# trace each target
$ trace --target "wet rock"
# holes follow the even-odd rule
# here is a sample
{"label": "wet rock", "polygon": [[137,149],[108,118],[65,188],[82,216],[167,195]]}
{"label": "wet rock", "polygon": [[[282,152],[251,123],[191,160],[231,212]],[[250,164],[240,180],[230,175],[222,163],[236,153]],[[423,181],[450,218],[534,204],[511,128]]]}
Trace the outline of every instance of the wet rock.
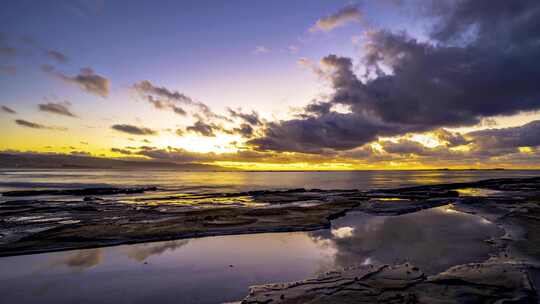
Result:
{"label": "wet rock", "polygon": [[440,199],[437,198],[433,199],[411,200],[401,200],[398,202],[392,200],[372,199],[368,201],[361,204],[357,209],[371,214],[382,215],[399,215],[403,214],[410,213],[422,210],[441,206],[449,204],[455,201],[452,199]]}
{"label": "wet rock", "polygon": [[[528,232],[523,240],[512,237],[518,249],[540,257],[540,247],[527,240],[540,240],[540,197],[535,189],[539,188],[540,178],[524,179],[503,179],[464,183],[422,186],[397,189],[387,189],[364,192],[356,190],[316,190],[296,189],[281,191],[256,191],[235,193],[173,194],[131,197],[127,199],[109,198],[103,199],[95,196],[137,193],[160,190],[154,187],[122,188],[102,188],[59,190],[19,191],[5,192],[6,196],[65,195],[85,196],[82,200],[59,198],[55,200],[22,199],[3,202],[0,206],[0,229],[11,233],[12,237],[0,244],[0,256],[7,255],[129,243],[205,236],[262,232],[299,231],[329,228],[330,220],[340,217],[352,209],[376,215],[400,215],[452,203],[460,210],[473,213],[490,214],[489,220],[502,224],[523,226]],[[456,197],[456,189],[479,187],[503,189],[507,196],[487,197]],[[41,223],[26,219],[40,217]],[[22,219],[15,221],[6,221],[7,217]],[[66,218],[73,224],[66,225]]]}
{"label": "wet rock", "polygon": [[77,189],[55,190],[27,190],[13,191],[3,192],[1,196],[8,197],[17,197],[32,196],[55,195],[71,195],[78,196],[101,195],[128,194],[141,193],[148,191],[158,191],[157,187],[146,187],[124,188],[115,188],[109,187],[107,188],[93,188]]}
{"label": "wet rock", "polygon": [[92,196],[85,196],[83,199],[83,201],[103,201],[103,199],[98,197]]}
{"label": "wet rock", "polygon": [[338,271],[328,273],[312,279],[294,282],[263,285],[250,287],[249,295],[241,302],[246,304],[265,303],[496,303],[534,303],[537,299],[533,288],[529,282],[529,276],[522,265],[508,262],[491,261],[484,263],[470,264],[454,267],[440,274],[428,278],[416,267],[404,264],[395,266],[379,265],[374,267],[364,266],[351,267]]}

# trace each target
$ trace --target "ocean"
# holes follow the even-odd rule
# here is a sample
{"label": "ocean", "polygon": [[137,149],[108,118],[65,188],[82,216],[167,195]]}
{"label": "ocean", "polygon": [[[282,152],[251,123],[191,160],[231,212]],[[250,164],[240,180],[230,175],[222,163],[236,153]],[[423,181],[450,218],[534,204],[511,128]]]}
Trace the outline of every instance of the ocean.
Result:
{"label": "ocean", "polygon": [[540,170],[448,170],[386,171],[329,171],[247,172],[243,171],[229,172],[192,172],[168,170],[114,170],[68,169],[41,170],[33,169],[0,169],[0,192],[16,190],[61,189],[67,189],[110,186],[117,187],[148,186],[156,186],[163,190],[194,193],[238,192],[256,190],[277,190],[297,188],[316,189],[354,189],[365,190],[379,188],[391,188],[427,184],[467,182],[485,179],[536,176],[540,176]]}

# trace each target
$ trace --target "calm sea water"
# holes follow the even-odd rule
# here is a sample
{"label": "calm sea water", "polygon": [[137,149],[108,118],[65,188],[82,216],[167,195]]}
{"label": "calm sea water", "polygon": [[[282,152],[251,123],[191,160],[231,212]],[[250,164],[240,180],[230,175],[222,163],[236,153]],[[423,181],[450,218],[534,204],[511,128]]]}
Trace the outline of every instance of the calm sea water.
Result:
{"label": "calm sea water", "polygon": [[170,190],[193,192],[228,192],[267,189],[311,188],[330,189],[359,189],[388,188],[424,184],[462,182],[492,178],[515,177],[540,176],[540,170],[489,170],[485,171],[475,170],[453,171],[369,171],[327,172],[188,172],[163,170],[23,170],[0,169],[0,191],[31,189],[57,189],[108,186],[141,186],[154,185]]}

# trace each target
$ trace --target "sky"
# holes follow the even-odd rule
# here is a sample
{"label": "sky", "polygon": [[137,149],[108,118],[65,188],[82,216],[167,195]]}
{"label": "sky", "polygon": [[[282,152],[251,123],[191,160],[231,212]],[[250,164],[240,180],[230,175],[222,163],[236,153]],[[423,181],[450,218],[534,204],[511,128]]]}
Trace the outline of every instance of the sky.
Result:
{"label": "sky", "polygon": [[0,151],[21,154],[61,154],[111,158],[212,164],[250,170],[345,170],[368,169],[491,168],[540,168],[540,61],[540,3],[532,0],[504,0],[264,1],[107,1],[93,0],[23,1],[5,1],[0,16]]}

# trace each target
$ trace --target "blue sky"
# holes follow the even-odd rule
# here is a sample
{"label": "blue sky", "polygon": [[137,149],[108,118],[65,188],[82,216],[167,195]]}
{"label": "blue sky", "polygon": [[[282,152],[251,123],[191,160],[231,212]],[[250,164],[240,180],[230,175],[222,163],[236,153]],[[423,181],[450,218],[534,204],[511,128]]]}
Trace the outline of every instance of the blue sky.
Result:
{"label": "blue sky", "polygon": [[[49,92],[51,84],[41,79],[42,75],[33,71],[48,60],[35,49],[17,40],[26,37],[36,42],[39,47],[61,51],[70,59],[61,69],[67,73],[76,73],[80,67],[89,67],[111,79],[114,92],[142,79],[149,79],[158,84],[178,89],[215,106],[241,106],[248,101],[242,92],[248,87],[261,87],[261,96],[250,96],[264,101],[250,101],[256,103],[279,102],[287,98],[302,99],[293,102],[303,104],[318,93],[313,91],[319,85],[316,78],[296,65],[298,58],[305,57],[317,60],[330,53],[351,56],[355,51],[350,38],[361,33],[364,26],[357,24],[337,29],[331,33],[311,33],[307,30],[320,18],[336,11],[351,3],[347,1],[161,1],[157,4],[152,1],[54,1],[9,1],[0,15],[3,30],[9,40],[24,47],[34,55],[18,58],[19,70],[27,72],[25,79],[41,94],[62,94],[65,89],[60,85],[55,87],[56,92]],[[396,22],[403,22],[404,18],[398,18],[390,11],[366,5],[370,22],[390,27]],[[10,89],[3,94],[5,99],[33,99],[21,91],[21,86],[29,87],[18,79],[4,79],[2,85]],[[287,87],[294,83],[294,90],[278,89],[274,97],[271,90],[266,88],[268,81],[275,87]],[[264,54],[253,54],[256,46],[263,46],[271,50]],[[288,48],[292,46],[299,49],[293,54]]]}

